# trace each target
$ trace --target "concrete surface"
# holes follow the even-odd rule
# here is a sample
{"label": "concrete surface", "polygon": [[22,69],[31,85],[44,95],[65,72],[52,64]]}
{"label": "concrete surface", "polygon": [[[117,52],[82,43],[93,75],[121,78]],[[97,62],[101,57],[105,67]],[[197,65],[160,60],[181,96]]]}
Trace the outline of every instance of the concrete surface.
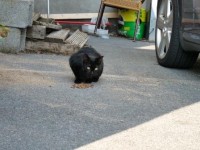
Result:
{"label": "concrete surface", "polygon": [[1,24],[5,25],[6,26],[18,28],[25,28],[32,25],[32,16],[34,9],[34,0],[0,0],[0,6],[4,6],[0,8],[0,20]]}
{"label": "concrete surface", "polygon": [[200,146],[200,95],[200,58],[192,70],[186,70],[168,69],[157,65],[153,43],[135,42],[125,39],[112,37],[108,40],[94,37],[91,37],[88,43],[93,46],[104,55],[105,67],[104,72],[99,82],[94,84],[94,88],[84,89],[72,89],[73,81],[74,78],[68,64],[69,56],[62,56],[42,54],[22,54],[16,55],[0,54],[0,149],[5,150],[39,150],[50,149],[54,150],[87,149],[132,149],[143,150],[170,149],[179,150],[189,149],[198,150]]}

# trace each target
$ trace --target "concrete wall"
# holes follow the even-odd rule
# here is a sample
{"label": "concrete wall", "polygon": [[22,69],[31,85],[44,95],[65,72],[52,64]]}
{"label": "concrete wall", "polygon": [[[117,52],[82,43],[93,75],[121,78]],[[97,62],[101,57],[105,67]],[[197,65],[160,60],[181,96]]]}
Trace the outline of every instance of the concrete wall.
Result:
{"label": "concrete wall", "polygon": [[[98,12],[101,0],[50,0],[50,13],[53,14],[59,14],[76,13],[96,13]],[[35,0],[35,12],[39,12],[45,14],[47,13],[47,0]],[[105,13],[106,12],[113,12],[113,10],[112,8],[106,7]]]}
{"label": "concrete wall", "polygon": [[2,24],[8,27],[9,29],[8,36],[4,38],[0,39],[0,52],[9,52],[16,53],[22,50],[22,52],[25,48],[26,34],[26,29],[27,27],[32,25],[32,18],[34,7],[34,5],[33,0],[0,0],[0,24]]}
{"label": "concrete wall", "polygon": [[34,4],[32,0],[0,0],[0,23],[6,26],[18,28],[25,28],[32,25],[32,15],[34,7]]}

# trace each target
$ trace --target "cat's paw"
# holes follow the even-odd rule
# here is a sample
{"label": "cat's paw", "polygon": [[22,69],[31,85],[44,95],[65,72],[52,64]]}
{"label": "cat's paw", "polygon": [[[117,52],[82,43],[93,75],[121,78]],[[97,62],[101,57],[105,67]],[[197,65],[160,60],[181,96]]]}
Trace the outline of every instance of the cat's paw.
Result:
{"label": "cat's paw", "polygon": [[74,83],[76,84],[80,84],[82,81],[79,79],[75,79]]}
{"label": "cat's paw", "polygon": [[99,78],[95,78],[94,77],[93,82],[98,82]]}

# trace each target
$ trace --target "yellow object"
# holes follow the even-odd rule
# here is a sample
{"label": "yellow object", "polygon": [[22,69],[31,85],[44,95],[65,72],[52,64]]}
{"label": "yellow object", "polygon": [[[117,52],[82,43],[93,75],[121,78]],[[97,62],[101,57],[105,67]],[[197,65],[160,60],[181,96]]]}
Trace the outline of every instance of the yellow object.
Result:
{"label": "yellow object", "polygon": [[123,21],[126,21],[135,22],[137,18],[137,14],[136,11],[132,10],[122,9],[123,10],[119,10],[119,14],[123,19]]}
{"label": "yellow object", "polygon": [[140,10],[140,18],[141,22],[146,22],[147,14],[146,9],[142,8]]}
{"label": "yellow object", "polygon": [[7,37],[9,30],[10,29],[0,24],[0,37],[4,38]]}
{"label": "yellow object", "polygon": [[[134,22],[136,22],[137,16],[137,11],[134,10],[122,9],[120,11],[119,9],[119,14],[123,19],[123,21]],[[146,10],[143,8],[141,8],[140,11],[140,21],[142,22],[146,22]]]}
{"label": "yellow object", "polygon": [[[135,35],[136,33],[136,39],[141,40],[144,36],[145,28],[146,24],[146,20],[147,14],[146,16],[146,11],[143,7],[142,9],[141,7],[139,17],[138,15],[138,11],[127,9],[120,9],[119,12],[119,16],[121,16],[119,22],[118,20],[119,26],[118,33],[121,35],[123,35],[130,38],[133,38]],[[138,28],[136,30],[137,18],[138,16],[139,18]]]}

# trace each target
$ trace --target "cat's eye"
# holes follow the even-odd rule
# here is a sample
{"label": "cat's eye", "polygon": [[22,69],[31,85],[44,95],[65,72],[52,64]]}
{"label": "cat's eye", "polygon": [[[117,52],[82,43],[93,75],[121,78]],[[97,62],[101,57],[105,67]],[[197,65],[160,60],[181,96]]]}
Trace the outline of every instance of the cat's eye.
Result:
{"label": "cat's eye", "polygon": [[87,67],[87,70],[90,70],[90,67]]}
{"label": "cat's eye", "polygon": [[99,68],[95,68],[95,71],[99,70],[97,69]]}

